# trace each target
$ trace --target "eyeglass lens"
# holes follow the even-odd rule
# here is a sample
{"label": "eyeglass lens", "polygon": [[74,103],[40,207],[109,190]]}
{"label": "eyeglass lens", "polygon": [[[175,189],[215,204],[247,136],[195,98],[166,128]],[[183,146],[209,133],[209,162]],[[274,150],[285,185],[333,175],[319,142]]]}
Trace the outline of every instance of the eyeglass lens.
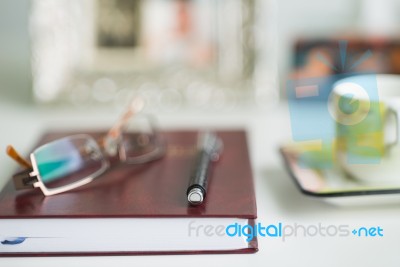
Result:
{"label": "eyeglass lens", "polygon": [[144,116],[138,116],[132,121],[127,125],[122,134],[121,138],[121,142],[120,153],[121,159],[126,161],[129,163],[135,163],[137,159],[139,161],[136,163],[141,163],[153,160],[157,156],[154,152],[160,149],[159,137],[154,129],[154,128],[150,119]]}
{"label": "eyeglass lens", "polygon": [[47,188],[52,189],[68,185],[86,178],[100,170],[101,170],[105,163],[105,160],[99,147],[95,140],[89,136],[85,135],[78,135],[65,138],[49,143],[35,150],[33,154],[35,158],[41,180]]}

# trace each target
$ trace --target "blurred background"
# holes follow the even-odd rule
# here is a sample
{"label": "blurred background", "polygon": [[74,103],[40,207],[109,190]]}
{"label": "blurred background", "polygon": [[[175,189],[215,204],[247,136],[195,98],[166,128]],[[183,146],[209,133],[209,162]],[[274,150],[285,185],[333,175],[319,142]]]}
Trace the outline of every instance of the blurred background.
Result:
{"label": "blurred background", "polygon": [[101,106],[121,106],[133,95],[140,95],[146,100],[146,109],[165,111],[176,111],[186,107],[204,110],[228,110],[259,99],[273,102],[279,98],[276,89],[277,77],[275,26],[276,10],[274,1],[210,0],[149,0],[145,1],[119,0],[35,0],[6,1],[0,3],[0,35],[2,40],[0,49],[1,81],[0,95],[15,101],[42,105]]}
{"label": "blurred background", "polygon": [[315,59],[316,52],[322,52],[329,63],[336,64],[337,39],[347,39],[352,54],[357,56],[370,49],[374,56],[363,70],[396,73],[400,73],[400,45],[397,41],[400,22],[400,0],[339,0],[335,1],[297,0],[140,0],[1,0],[0,8],[0,97],[3,101],[35,105],[85,107],[96,106],[122,106],[132,95],[141,95],[147,102],[146,108],[153,111],[173,112],[188,108],[211,111],[226,111],[255,104],[259,107],[271,107],[280,99],[286,99],[283,88],[288,77],[309,77],[327,75],[335,70]]}

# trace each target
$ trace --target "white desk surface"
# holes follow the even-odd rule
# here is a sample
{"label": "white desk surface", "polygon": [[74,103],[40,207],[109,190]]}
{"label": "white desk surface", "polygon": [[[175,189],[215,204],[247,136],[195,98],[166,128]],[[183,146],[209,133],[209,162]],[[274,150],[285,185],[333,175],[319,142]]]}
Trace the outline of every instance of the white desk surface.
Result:
{"label": "white desk surface", "polygon": [[[287,105],[284,103],[268,110],[253,110],[225,112],[221,114],[193,112],[163,114],[159,116],[160,126],[165,129],[201,127],[216,127],[220,128],[243,127],[247,129],[256,188],[258,215],[258,221],[264,224],[283,222],[289,224],[297,223],[312,224],[348,224],[354,226],[381,226],[384,230],[384,237],[377,238],[335,237],[302,237],[292,238],[284,242],[279,239],[259,237],[259,252],[255,254],[146,256],[90,257],[11,258],[0,258],[0,266],[41,266],[119,266],[191,266],[322,266],[400,266],[400,203],[369,207],[338,207],[304,195],[299,192],[283,167],[282,162],[277,150],[280,143],[290,140],[291,136]],[[75,129],[95,127],[104,128],[109,127],[118,115],[116,110],[93,109],[89,111],[77,108],[37,108],[7,103],[0,103],[0,117],[1,127],[0,148],[4,149],[7,144],[13,144],[23,152],[27,152],[46,128],[64,128]],[[0,179],[1,187],[11,175],[16,166],[4,153],[0,153],[0,168],[3,175]]]}

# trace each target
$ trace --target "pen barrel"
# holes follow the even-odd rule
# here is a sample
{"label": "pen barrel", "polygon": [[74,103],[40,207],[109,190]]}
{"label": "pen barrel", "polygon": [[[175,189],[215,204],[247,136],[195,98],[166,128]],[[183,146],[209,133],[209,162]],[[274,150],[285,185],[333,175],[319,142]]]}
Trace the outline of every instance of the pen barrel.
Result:
{"label": "pen barrel", "polygon": [[207,189],[208,179],[208,173],[211,160],[211,155],[204,150],[198,152],[197,158],[190,180],[187,192],[187,194],[194,188],[199,188],[202,192],[204,197],[205,197]]}

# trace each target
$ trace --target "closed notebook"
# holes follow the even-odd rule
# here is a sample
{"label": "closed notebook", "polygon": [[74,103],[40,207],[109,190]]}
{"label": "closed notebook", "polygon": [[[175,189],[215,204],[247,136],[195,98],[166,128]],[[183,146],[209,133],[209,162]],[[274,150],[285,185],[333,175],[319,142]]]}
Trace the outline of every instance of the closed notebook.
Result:
{"label": "closed notebook", "polygon": [[[22,191],[16,191],[11,181],[7,183],[0,195],[0,256],[93,255],[164,254],[231,253],[251,253],[257,251],[257,239],[249,241],[238,230],[234,236],[225,234],[226,227],[230,225],[253,225],[257,216],[252,174],[245,131],[221,131],[217,133],[224,143],[224,150],[220,159],[212,166],[206,199],[200,206],[190,206],[187,201],[186,192],[195,157],[195,149],[198,133],[194,131],[170,131],[161,133],[167,142],[166,154],[162,159],[142,165],[117,165],[92,182],[80,188],[54,196],[45,197],[39,189]],[[45,134],[40,144],[71,134],[72,133],[53,133]],[[92,133],[95,137],[101,133]]]}

